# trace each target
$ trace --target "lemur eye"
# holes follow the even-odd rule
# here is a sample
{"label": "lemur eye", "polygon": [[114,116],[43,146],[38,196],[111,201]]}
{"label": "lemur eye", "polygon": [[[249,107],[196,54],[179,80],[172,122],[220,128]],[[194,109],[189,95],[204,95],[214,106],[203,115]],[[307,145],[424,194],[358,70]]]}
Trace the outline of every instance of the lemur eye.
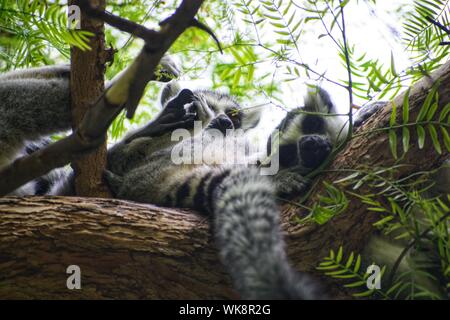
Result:
{"label": "lemur eye", "polygon": [[226,115],[231,119],[238,119],[240,115],[240,110],[237,108],[232,108],[226,111]]}

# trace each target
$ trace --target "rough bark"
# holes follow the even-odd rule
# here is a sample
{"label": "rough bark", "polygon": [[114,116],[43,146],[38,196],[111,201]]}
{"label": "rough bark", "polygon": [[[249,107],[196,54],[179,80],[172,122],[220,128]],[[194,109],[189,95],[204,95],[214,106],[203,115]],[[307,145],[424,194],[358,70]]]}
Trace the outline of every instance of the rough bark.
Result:
{"label": "rough bark", "polygon": [[[70,80],[73,128],[77,128],[80,124],[85,114],[89,108],[93,106],[104,90],[104,78],[106,58],[105,50],[104,27],[103,21],[89,18],[83,10],[81,12],[81,28],[94,34],[90,39],[89,45],[91,50],[82,50],[76,47],[71,47],[71,76]],[[75,188],[77,195],[87,197],[100,197],[107,198],[111,197],[109,190],[102,180],[102,173],[106,165],[107,144],[106,140],[94,151],[81,157],[72,163],[75,174]],[[90,0],[91,6],[100,10],[105,10],[105,0]],[[79,0],[71,0],[70,5],[79,5]]]}
{"label": "rough bark", "polygon": [[[202,297],[229,298],[233,294],[211,242],[207,220],[196,214],[115,200],[76,198],[48,198],[31,197],[27,198],[0,198],[1,221],[0,226],[0,298],[179,298],[198,298]],[[66,267],[76,264],[81,268],[81,290],[68,290],[66,286]]]}
{"label": "rough bark", "polygon": [[[0,199],[0,298],[232,298],[237,296],[230,286],[228,277],[223,271],[213,244],[206,219],[192,212],[159,208],[154,206],[114,200],[71,198],[20,198],[8,197]],[[365,207],[358,201],[351,201],[349,209],[322,226],[310,224],[302,225],[294,222],[291,217],[305,213],[297,207],[289,205],[283,208],[283,226],[286,233],[289,257],[297,269],[312,272],[319,261],[327,254],[329,249],[343,245],[352,250],[360,250],[371,232],[374,215],[368,214]],[[334,161],[332,168],[356,168],[361,165],[391,165],[392,161],[386,133],[356,137]],[[415,85],[410,94],[410,119],[414,119],[435,79],[441,79],[439,109],[450,101],[450,62],[428,78]],[[438,167],[449,154],[438,156],[429,142],[421,151],[415,144],[416,139],[413,135],[411,149],[401,163],[412,164],[401,169],[399,175]],[[68,290],[66,286],[66,267],[73,264],[80,266],[82,275],[82,290]],[[388,105],[361,129],[368,130],[387,126],[391,109]],[[338,173],[330,172],[320,177],[320,181],[333,181],[340,177]],[[310,206],[323,190],[319,182],[309,201]],[[401,95],[395,102],[399,107],[402,103]]]}

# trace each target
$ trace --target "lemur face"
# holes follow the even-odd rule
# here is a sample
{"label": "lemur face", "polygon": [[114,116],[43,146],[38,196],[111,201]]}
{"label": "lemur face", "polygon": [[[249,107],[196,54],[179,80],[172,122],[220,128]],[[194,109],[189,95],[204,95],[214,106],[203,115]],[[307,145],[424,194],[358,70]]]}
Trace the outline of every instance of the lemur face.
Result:
{"label": "lemur face", "polygon": [[260,111],[253,109],[243,109],[234,98],[229,95],[215,91],[205,90],[199,90],[194,92],[195,96],[203,98],[204,100],[215,115],[217,125],[221,127],[217,129],[240,129],[247,130],[253,128],[258,124],[260,117]]}
{"label": "lemur face", "polygon": [[[282,168],[297,167],[301,169],[302,173],[308,173],[315,169],[323,163],[330,154],[333,148],[345,135],[346,126],[345,117],[334,115],[336,111],[334,106],[329,97],[328,93],[319,87],[317,91],[309,93],[305,100],[305,106],[290,111],[277,128],[280,132],[280,145],[278,149],[279,163]],[[271,141],[269,138],[268,145],[268,152],[271,152]]]}
{"label": "lemur face", "polygon": [[[243,109],[231,96],[214,91],[206,90],[198,90],[192,91],[188,89],[183,89],[176,94],[171,100],[167,102],[165,108],[177,108],[181,113],[185,112],[195,114],[195,120],[201,120],[201,112],[209,113],[212,119],[210,127],[214,127],[224,132],[228,129],[240,129],[247,130],[253,128],[258,124],[260,117],[260,111],[256,109]],[[198,110],[199,106],[207,110]],[[201,106],[194,102],[201,101]]]}
{"label": "lemur face", "polygon": [[285,128],[281,128],[281,132],[279,152],[279,159],[281,167],[288,167],[299,166],[312,170],[318,167],[328,156],[332,149],[332,142],[327,133],[326,128],[327,124],[323,117],[316,115],[307,115],[299,113],[303,109],[295,109],[289,117]]}

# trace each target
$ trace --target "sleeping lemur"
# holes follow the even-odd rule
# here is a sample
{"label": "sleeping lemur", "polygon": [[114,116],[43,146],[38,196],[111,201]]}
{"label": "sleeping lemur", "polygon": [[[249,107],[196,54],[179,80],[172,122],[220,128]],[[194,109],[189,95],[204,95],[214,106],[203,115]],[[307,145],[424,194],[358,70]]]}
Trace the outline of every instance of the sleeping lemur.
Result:
{"label": "sleeping lemur", "polygon": [[[154,121],[128,136],[108,151],[108,166],[105,177],[113,193],[119,198],[168,206],[193,208],[209,216],[222,261],[231,275],[233,283],[243,298],[251,299],[276,298],[310,299],[323,297],[317,284],[308,275],[295,272],[288,263],[281,233],[279,211],[275,195],[299,194],[307,188],[308,182],[303,176],[322,163],[336,143],[345,136],[345,118],[334,116],[323,116],[301,113],[301,111],[328,113],[337,113],[326,91],[320,89],[308,95],[304,107],[292,110],[278,126],[280,147],[273,149],[269,140],[270,159],[279,158],[282,171],[271,177],[261,175],[257,166],[237,165],[233,163],[218,163],[214,157],[214,153],[204,154],[202,163],[177,165],[172,162],[172,151],[176,148],[183,147],[194,152],[195,141],[205,148],[214,149],[214,133],[224,133],[238,129],[248,130],[259,122],[259,112],[255,109],[244,110],[228,95],[206,90],[191,91],[187,89],[181,90],[171,82],[164,90],[162,95],[163,109]],[[67,67],[34,69],[6,74],[0,77],[0,166],[15,158],[26,141],[37,141],[43,136],[70,128],[69,71]],[[35,190],[40,193],[70,195],[74,191],[70,188],[72,175],[65,175],[56,170],[34,182]],[[195,137],[180,142],[170,141],[171,129],[180,128],[193,129],[195,119],[201,121],[204,129]],[[58,190],[47,186],[47,193],[42,186],[47,181],[51,181],[56,177],[66,181],[55,183],[64,186]],[[27,190],[21,188],[17,192],[24,194]]]}

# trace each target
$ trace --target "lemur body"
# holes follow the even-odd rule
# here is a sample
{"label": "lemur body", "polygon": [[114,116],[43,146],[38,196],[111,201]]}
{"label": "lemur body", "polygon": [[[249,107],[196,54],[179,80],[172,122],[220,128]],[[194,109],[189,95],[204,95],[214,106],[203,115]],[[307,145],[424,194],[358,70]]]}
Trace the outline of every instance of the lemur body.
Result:
{"label": "lemur body", "polygon": [[[281,234],[275,194],[286,194],[304,191],[308,184],[303,176],[321,164],[337,141],[343,137],[335,134],[345,132],[345,119],[302,114],[300,109],[292,110],[279,126],[281,146],[276,150],[272,150],[272,157],[279,157],[282,170],[273,177],[261,176],[258,168],[228,163],[222,164],[207,161],[199,164],[174,165],[171,160],[171,152],[175,146],[190,144],[200,139],[204,149],[212,144],[214,130],[224,131],[228,129],[249,129],[258,122],[259,114],[253,110],[244,110],[229,96],[210,91],[178,90],[168,86],[161,96],[166,105],[153,122],[129,136],[108,151],[109,164],[105,177],[113,192],[120,198],[169,206],[193,208],[209,215],[212,221],[213,230],[223,262],[231,274],[235,286],[244,298],[318,298],[318,285],[307,275],[294,272],[288,263]],[[38,70],[20,73],[19,79],[8,73],[0,78],[0,141],[3,163],[11,160],[26,140],[36,140],[44,135],[70,128],[68,73],[57,70],[56,78],[49,77],[48,69],[41,75]],[[326,91],[319,90],[314,94],[309,94],[304,110],[309,112],[336,113]],[[166,129],[183,127],[192,128],[193,119],[202,121],[204,129],[199,135],[179,143],[170,140]],[[171,116],[168,127],[162,126],[154,129],[167,114]],[[64,188],[63,194],[71,194],[70,189]]]}

